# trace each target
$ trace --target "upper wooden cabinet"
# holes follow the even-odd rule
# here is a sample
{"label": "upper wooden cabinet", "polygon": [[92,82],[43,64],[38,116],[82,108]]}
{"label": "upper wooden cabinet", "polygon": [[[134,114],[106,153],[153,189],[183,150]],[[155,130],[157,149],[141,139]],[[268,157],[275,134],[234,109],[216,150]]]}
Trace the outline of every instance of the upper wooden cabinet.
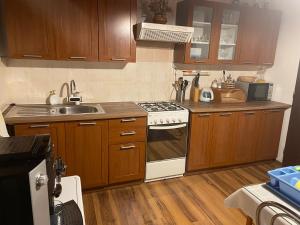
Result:
{"label": "upper wooden cabinet", "polygon": [[52,8],[51,1],[47,0],[42,1],[38,0],[3,0],[1,3],[2,19],[5,30],[3,31],[4,37],[5,52],[2,54],[11,58],[26,58],[51,59],[55,58],[54,44],[52,28],[54,22],[51,17],[50,12]]}
{"label": "upper wooden cabinet", "polygon": [[53,3],[56,9],[54,12],[57,23],[57,27],[55,30],[55,39],[56,43],[57,59],[62,60],[85,60],[98,61],[98,19],[97,0],[54,0]]}
{"label": "upper wooden cabinet", "polygon": [[232,5],[214,2],[210,2],[198,0],[187,0],[177,3],[177,16],[176,20],[178,25],[189,26],[193,26],[195,30],[191,43],[183,44],[175,44],[174,61],[178,63],[197,64],[210,64],[214,65],[225,64],[237,64],[242,65],[246,64],[257,65],[272,65],[274,61],[280,22],[280,13],[276,11],[271,10],[247,7],[240,7]]}
{"label": "upper wooden cabinet", "polygon": [[99,55],[100,61],[112,61],[135,62],[136,58],[136,44],[134,39],[133,26],[136,22],[136,16],[137,4],[136,0],[99,0],[98,4],[99,6]]}
{"label": "upper wooden cabinet", "polygon": [[49,0],[3,0],[1,8],[2,12],[3,33],[7,43],[3,43],[7,51],[2,54],[11,58],[31,58],[46,59],[99,61],[115,61],[134,62],[136,58],[136,45],[133,32],[133,26],[136,22],[136,0]]}

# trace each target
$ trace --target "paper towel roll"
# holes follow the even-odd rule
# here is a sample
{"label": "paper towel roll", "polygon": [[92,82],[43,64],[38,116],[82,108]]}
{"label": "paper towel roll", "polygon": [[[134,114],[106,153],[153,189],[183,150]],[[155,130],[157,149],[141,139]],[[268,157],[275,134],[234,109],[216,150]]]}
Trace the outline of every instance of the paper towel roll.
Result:
{"label": "paper towel roll", "polygon": [[4,121],[4,120],[1,110],[0,113],[0,136],[3,137],[9,137],[7,130],[6,125]]}

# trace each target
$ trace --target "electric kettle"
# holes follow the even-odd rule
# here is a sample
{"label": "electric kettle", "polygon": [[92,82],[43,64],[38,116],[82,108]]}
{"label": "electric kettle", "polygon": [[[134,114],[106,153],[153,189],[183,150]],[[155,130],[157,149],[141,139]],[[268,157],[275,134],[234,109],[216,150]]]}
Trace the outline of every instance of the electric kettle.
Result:
{"label": "electric kettle", "polygon": [[206,102],[208,103],[214,100],[214,94],[211,88],[203,88],[201,92],[200,99],[201,102]]}

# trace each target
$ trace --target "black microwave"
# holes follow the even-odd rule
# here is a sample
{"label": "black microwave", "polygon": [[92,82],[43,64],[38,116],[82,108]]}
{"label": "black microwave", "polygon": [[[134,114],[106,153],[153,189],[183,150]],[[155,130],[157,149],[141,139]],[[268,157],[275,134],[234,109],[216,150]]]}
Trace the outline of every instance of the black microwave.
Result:
{"label": "black microwave", "polygon": [[273,88],[273,84],[271,83],[255,83],[243,82],[239,81],[236,83],[236,87],[241,89],[244,90],[247,97],[247,101],[270,101],[272,98]]}

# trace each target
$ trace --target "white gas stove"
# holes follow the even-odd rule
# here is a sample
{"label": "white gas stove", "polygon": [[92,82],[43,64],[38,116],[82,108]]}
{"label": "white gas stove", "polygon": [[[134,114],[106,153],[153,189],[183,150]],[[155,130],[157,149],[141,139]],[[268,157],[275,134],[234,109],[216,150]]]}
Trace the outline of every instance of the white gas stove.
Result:
{"label": "white gas stove", "polygon": [[146,182],[163,179],[171,178],[181,176],[184,174],[185,170],[187,147],[189,111],[181,106],[173,102],[145,102],[143,103],[138,103],[144,110],[148,112],[148,127],[147,150],[146,177]]}

